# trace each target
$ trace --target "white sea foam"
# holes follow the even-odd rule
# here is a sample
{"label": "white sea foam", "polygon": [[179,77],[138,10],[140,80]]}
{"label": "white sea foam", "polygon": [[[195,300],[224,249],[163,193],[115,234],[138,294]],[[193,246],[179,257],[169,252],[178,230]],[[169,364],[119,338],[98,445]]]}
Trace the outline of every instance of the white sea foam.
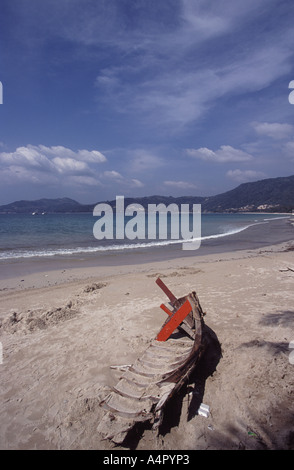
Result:
{"label": "white sea foam", "polygon": [[[97,253],[117,252],[121,251],[144,249],[166,246],[183,243],[191,243],[199,240],[199,238],[185,240],[181,239],[173,240],[167,240],[131,243],[94,246],[81,247],[81,246],[70,248],[62,248],[33,250],[19,251],[5,251],[0,254],[0,260],[4,260],[24,258],[44,257],[63,256]],[[240,227],[233,228],[221,233],[214,234],[201,237],[201,242],[206,240],[222,238],[239,233],[253,226],[268,223],[267,220],[273,220],[271,219],[264,219],[264,222],[257,222]]]}

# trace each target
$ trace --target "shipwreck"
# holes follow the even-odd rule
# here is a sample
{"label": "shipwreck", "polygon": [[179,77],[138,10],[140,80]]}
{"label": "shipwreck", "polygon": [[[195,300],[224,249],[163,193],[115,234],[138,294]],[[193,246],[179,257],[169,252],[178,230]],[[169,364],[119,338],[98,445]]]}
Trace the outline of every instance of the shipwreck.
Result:
{"label": "shipwreck", "polygon": [[204,322],[204,313],[202,309],[196,292],[192,292],[182,298],[176,298],[159,277],[155,282],[162,289],[169,299],[169,307],[164,304],[160,306],[168,316],[157,335],[151,342],[143,354],[131,365],[121,366],[122,374],[117,384],[99,405],[106,410],[97,429],[104,439],[109,439],[118,444],[122,443],[131,429],[138,423],[148,421],[152,423],[152,429],[158,429],[163,420],[165,404],[171,399],[188,380],[203,354],[208,344],[208,335]]}

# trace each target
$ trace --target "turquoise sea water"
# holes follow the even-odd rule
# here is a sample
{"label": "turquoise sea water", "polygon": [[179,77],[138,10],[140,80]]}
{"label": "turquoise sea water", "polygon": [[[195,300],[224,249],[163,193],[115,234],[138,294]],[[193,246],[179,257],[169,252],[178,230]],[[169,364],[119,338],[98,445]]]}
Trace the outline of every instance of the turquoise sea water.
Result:
{"label": "turquoise sea water", "polygon": [[[7,260],[40,257],[62,257],[70,255],[78,255],[84,253],[96,253],[111,254],[137,250],[147,250],[156,246],[169,246],[182,242],[171,238],[148,240],[147,238],[131,240],[127,238],[118,240],[110,239],[97,240],[93,234],[94,223],[99,220],[90,213],[80,213],[76,214],[46,214],[42,215],[22,214],[0,214],[0,260]],[[273,214],[201,214],[201,240],[221,240],[233,234],[240,233],[257,224],[267,224],[271,220],[288,216]],[[132,217],[127,217],[124,222],[127,223]],[[168,218],[168,230],[171,224]],[[114,218],[114,234],[115,232],[115,216]],[[146,228],[148,223],[146,218]]]}

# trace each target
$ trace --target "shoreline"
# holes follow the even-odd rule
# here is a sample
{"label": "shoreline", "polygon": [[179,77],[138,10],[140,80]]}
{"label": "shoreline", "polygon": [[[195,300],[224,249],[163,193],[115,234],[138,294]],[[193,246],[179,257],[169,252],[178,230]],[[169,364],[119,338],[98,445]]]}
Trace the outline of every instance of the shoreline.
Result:
{"label": "shoreline", "polygon": [[69,265],[65,265],[56,261],[49,267],[41,263],[36,271],[33,266],[31,273],[27,265],[21,265],[21,273],[14,272],[11,277],[4,279],[0,279],[0,299],[1,297],[1,292],[23,291],[29,289],[49,288],[74,283],[78,283],[91,282],[91,280],[102,280],[106,278],[113,278],[134,273],[148,273],[171,266],[172,269],[187,267],[232,260],[239,260],[258,257],[263,253],[270,253],[284,252],[293,245],[289,242],[282,243],[256,248],[233,251],[226,251],[200,255],[202,256],[178,257],[171,259],[131,264],[127,263],[122,265],[117,264],[105,266],[91,266],[88,261],[86,265],[76,266],[75,261],[71,267],[71,260],[67,260]]}
{"label": "shoreline", "polygon": [[[121,253],[95,254],[86,254],[33,258],[23,258],[0,262],[0,291],[16,287],[23,288],[53,285],[73,279],[85,279],[103,272],[111,273],[112,271],[125,272],[143,266],[156,264],[160,262],[168,262],[175,263],[180,262],[189,264],[194,263],[200,263],[211,257],[223,256],[227,253],[241,253],[237,256],[243,256],[247,251],[251,252],[265,248],[273,250],[275,246],[286,244],[294,240],[293,222],[288,219],[270,220],[270,230],[265,230],[266,222],[250,226],[243,231],[220,238],[205,240],[197,250],[186,251],[181,249],[181,243],[162,247],[155,247],[142,249],[138,248]],[[54,273],[57,278],[53,280]]]}

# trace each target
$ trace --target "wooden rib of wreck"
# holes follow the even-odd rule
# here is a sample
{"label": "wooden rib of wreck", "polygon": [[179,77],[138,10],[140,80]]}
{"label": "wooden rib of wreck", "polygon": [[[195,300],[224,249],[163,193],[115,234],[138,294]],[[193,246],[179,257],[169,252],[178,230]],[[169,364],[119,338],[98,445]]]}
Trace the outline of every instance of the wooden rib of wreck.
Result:
{"label": "wooden rib of wreck", "polygon": [[[139,422],[150,421],[153,425],[153,429],[157,429],[161,423],[163,418],[164,408],[167,402],[185,383],[196,366],[206,347],[206,338],[204,324],[204,314],[195,291],[184,297],[177,299],[169,290],[159,278],[156,283],[162,288],[169,298],[173,311],[169,310],[164,304],[160,306],[169,316],[156,338],[152,341],[143,354],[132,366],[124,366],[124,372],[114,388],[100,404],[106,411],[99,424],[97,430],[106,439],[110,439],[117,444],[121,444],[134,425]],[[178,312],[184,309],[187,305],[189,311],[182,322],[177,321]],[[162,333],[166,333],[169,328],[175,330],[174,325],[177,325],[176,334],[170,334],[167,340],[162,340]]]}

